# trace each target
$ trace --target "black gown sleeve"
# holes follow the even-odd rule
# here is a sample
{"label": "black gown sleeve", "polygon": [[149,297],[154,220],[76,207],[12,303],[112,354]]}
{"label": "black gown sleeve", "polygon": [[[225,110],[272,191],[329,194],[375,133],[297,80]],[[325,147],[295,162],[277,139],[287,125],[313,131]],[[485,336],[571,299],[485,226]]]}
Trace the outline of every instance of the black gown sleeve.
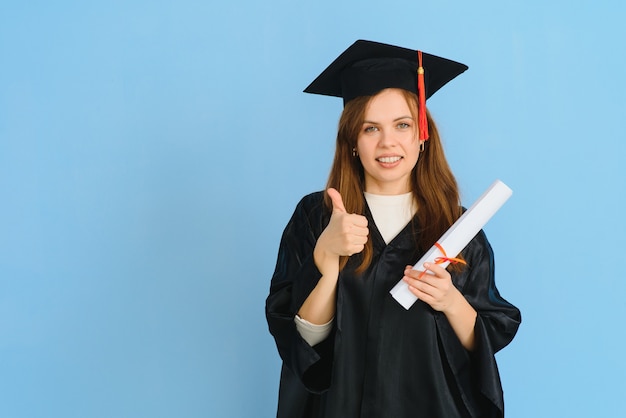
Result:
{"label": "black gown sleeve", "polygon": [[438,319],[437,323],[444,350],[464,403],[472,416],[491,417],[504,417],[503,393],[495,356],[497,352],[509,344],[515,335],[521,322],[521,315],[519,310],[500,296],[495,284],[493,251],[483,231],[480,231],[462,253],[468,264],[461,273],[452,273],[454,283],[477,312],[475,328],[475,349],[470,353],[462,346],[450,324],[442,314]]}
{"label": "black gown sleeve", "polygon": [[282,236],[275,270],[271,282],[269,295],[266,300],[266,316],[270,332],[274,338],[284,366],[294,374],[309,392],[320,393],[328,389],[331,375],[334,329],[326,340],[312,347],[303,339],[297,330],[294,320],[296,313],[322,277],[313,260],[313,252],[317,239],[328,222],[330,216],[325,216],[322,193],[316,193],[302,198],[285,229]]}

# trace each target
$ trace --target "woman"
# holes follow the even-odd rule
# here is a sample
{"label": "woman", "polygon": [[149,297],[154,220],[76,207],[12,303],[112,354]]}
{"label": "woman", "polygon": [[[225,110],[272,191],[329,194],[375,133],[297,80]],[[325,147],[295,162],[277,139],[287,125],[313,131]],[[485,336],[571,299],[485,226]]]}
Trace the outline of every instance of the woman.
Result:
{"label": "woman", "polygon": [[[462,64],[409,49],[359,40],[344,52],[304,91],[343,97],[345,106],[339,124],[336,153],[326,190],[303,197],[283,234],[266,307],[267,320],[283,362],[279,395],[278,417],[443,417],[503,417],[503,396],[494,354],[512,340],[521,320],[519,311],[500,296],[494,284],[493,252],[483,232],[479,233],[458,257],[460,262],[446,270],[437,265],[424,265],[425,274],[410,268],[462,214],[456,182],[446,161],[436,127],[425,108],[425,99],[467,68]],[[407,311],[395,301],[388,292],[402,277],[419,300]]]}

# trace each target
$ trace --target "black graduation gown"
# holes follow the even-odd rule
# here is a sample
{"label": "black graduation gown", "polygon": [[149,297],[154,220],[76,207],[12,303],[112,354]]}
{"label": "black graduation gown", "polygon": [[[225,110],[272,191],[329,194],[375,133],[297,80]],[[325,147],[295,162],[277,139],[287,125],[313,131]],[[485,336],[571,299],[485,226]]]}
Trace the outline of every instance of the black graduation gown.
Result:
{"label": "black graduation gown", "polygon": [[282,236],[277,263],[266,304],[267,321],[283,362],[281,374],[277,417],[282,418],[319,417],[331,418],[374,417],[414,418],[503,417],[503,395],[494,354],[513,339],[521,320],[520,311],[501,297],[494,283],[493,252],[482,230],[461,253],[469,265],[459,273],[452,273],[453,282],[478,313],[475,329],[476,349],[470,353],[464,349],[445,316],[419,300],[407,311],[388,292],[401,279],[406,264],[414,264],[423,255],[415,249],[413,230],[419,230],[409,223],[387,246],[376,228],[370,212],[366,210],[374,252],[372,264],[361,276],[353,272],[359,261],[353,256],[341,273],[338,281],[336,314],[331,335],[324,341],[312,347],[302,339],[295,326],[295,315],[322,275],[313,262],[313,250],[317,239],[329,221],[330,213],[323,203],[323,191],[305,196],[298,205]]}

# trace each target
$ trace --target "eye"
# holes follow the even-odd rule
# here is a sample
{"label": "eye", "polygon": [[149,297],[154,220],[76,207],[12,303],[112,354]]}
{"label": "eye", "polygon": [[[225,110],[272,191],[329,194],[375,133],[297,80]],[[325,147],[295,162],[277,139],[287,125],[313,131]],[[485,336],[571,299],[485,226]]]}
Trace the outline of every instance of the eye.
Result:
{"label": "eye", "polygon": [[412,126],[408,123],[404,122],[401,122],[396,126],[400,129],[407,129],[411,127]]}
{"label": "eye", "polygon": [[375,126],[367,126],[364,128],[364,132],[368,133],[372,133],[378,131],[378,128]]}

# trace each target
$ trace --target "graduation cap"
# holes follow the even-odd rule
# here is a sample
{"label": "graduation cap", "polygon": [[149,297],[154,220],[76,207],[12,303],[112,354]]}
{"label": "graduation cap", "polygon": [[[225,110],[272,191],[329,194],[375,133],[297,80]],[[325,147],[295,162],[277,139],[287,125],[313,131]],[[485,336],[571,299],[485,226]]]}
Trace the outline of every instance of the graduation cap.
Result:
{"label": "graduation cap", "polygon": [[345,104],[356,97],[373,95],[386,88],[400,88],[416,93],[419,99],[419,117],[420,139],[428,139],[425,101],[451,80],[468,69],[466,65],[447,59],[419,51],[371,41],[358,40],[340,55],[306,88],[303,92],[331,96],[342,97]]}

